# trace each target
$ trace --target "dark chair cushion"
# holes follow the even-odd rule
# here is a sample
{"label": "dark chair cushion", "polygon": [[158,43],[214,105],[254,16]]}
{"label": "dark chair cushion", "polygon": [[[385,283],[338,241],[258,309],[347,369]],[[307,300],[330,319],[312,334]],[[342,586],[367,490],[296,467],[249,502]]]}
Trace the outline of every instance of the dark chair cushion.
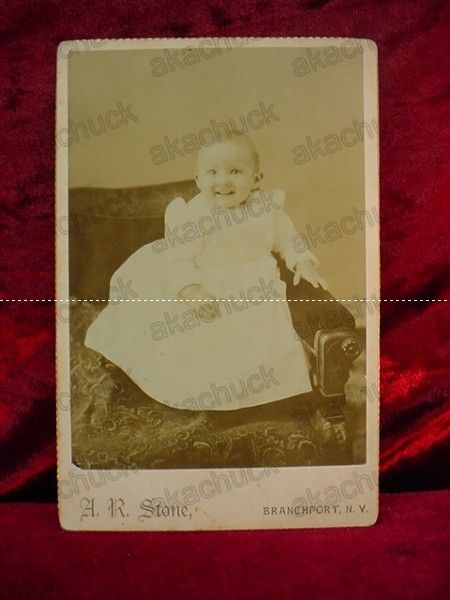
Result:
{"label": "dark chair cushion", "polygon": [[[134,252],[142,246],[164,236],[164,214],[166,206],[173,198],[180,196],[187,200],[197,193],[195,182],[189,180],[174,183],[127,189],[112,189],[80,188],[71,190],[69,206],[70,247],[69,252],[70,274],[70,295],[77,298],[107,299],[109,295],[109,282],[116,269]],[[298,286],[292,286],[292,274],[279,259],[280,276],[287,284],[287,299],[306,300],[311,302],[290,302],[289,304],[296,329],[299,335],[312,346],[315,333],[318,329],[354,328],[355,323],[352,314],[342,305],[336,302],[323,302],[335,299],[331,294],[302,280]]]}
{"label": "dark chair cushion", "polygon": [[70,295],[79,298],[109,298],[109,282],[114,272],[130,255],[142,246],[164,236],[164,214],[167,204],[178,195],[188,200],[195,195],[197,189],[193,181],[184,181],[175,183],[123,189],[76,188],[70,191],[69,202],[69,249]]}

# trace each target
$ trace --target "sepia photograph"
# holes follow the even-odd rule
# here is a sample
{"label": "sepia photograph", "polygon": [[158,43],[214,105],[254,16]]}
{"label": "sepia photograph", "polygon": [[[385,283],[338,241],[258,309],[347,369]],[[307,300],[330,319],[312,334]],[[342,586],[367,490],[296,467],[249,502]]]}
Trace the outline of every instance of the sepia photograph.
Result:
{"label": "sepia photograph", "polygon": [[[67,158],[67,208],[57,219],[57,236],[67,249],[67,303],[58,307],[60,321],[68,325],[70,375],[61,392],[61,403],[70,414],[70,448],[72,465],[83,470],[183,470],[226,469],[232,486],[248,480],[248,470],[367,464],[367,404],[377,405],[377,379],[367,378],[367,315],[376,323],[378,310],[377,277],[369,281],[368,254],[377,254],[378,196],[367,192],[368,149],[376,157],[378,138],[377,114],[366,110],[364,94],[365,57],[375,60],[376,46],[368,40],[281,41],[267,44],[247,38],[212,39],[161,41],[145,48],[127,47],[100,40],[84,50],[62,47],[67,71],[66,121],[56,132],[58,148]],[[375,301],[366,301],[371,284]]]}
{"label": "sepia photograph", "polygon": [[448,597],[448,528],[450,424],[450,311],[448,208],[448,55],[449,3],[444,0],[349,2],[345,0],[150,0],[141,3],[119,0],[0,0],[1,189],[0,359],[0,598],[144,600],[199,599],[436,599]]}

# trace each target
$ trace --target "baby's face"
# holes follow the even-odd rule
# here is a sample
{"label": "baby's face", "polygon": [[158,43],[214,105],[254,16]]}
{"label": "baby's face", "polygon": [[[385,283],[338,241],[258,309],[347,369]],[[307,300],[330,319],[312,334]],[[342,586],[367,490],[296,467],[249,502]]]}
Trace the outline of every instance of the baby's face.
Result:
{"label": "baby's face", "polygon": [[199,154],[197,165],[196,181],[200,191],[209,197],[217,207],[228,208],[239,204],[248,198],[258,181],[262,178],[262,174],[258,171],[251,150],[244,144],[232,140],[215,144],[211,147],[202,149]]}

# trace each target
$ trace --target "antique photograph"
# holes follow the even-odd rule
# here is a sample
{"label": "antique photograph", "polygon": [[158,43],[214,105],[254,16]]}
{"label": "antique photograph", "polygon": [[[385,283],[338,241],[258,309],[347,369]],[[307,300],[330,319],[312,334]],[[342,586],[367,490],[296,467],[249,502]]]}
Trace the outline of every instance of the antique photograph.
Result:
{"label": "antique photograph", "polygon": [[[367,64],[376,65],[376,48],[367,40],[253,40],[249,38],[112,42],[98,40],[87,46],[65,47],[63,63],[65,78],[56,138],[66,204],[59,203],[56,237],[60,250],[59,275],[66,302],[57,307],[58,326],[65,340],[66,377],[60,378],[58,409],[71,434],[63,444],[76,470],[170,472],[188,474],[207,469],[227,472],[225,488],[249,483],[249,473],[295,467],[307,472],[323,466],[366,465],[368,454],[368,406],[372,405],[372,431],[377,432],[378,370],[378,224],[377,167],[378,129],[375,86],[370,90],[374,105],[367,109]],[[371,329],[372,375],[368,377],[368,321]]]}
{"label": "antique photograph", "polygon": [[89,0],[0,0],[0,48],[2,184],[1,210],[0,327],[4,350],[0,363],[0,534],[0,598],[67,600],[236,600],[360,600],[436,600],[449,597],[448,536],[450,421],[450,304],[448,201],[449,2],[444,0],[398,1],[298,0]]}

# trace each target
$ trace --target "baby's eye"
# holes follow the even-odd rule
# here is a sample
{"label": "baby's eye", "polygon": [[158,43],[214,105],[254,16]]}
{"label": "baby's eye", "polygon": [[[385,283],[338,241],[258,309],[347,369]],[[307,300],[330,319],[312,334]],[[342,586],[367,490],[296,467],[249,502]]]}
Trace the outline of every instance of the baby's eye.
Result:
{"label": "baby's eye", "polygon": [[232,171],[231,169],[231,174],[233,174],[233,175],[241,173],[242,172],[238,169],[233,169]]}
{"label": "baby's eye", "polygon": [[209,174],[214,175],[216,174],[216,170],[212,169],[211,169],[206,172]]}

